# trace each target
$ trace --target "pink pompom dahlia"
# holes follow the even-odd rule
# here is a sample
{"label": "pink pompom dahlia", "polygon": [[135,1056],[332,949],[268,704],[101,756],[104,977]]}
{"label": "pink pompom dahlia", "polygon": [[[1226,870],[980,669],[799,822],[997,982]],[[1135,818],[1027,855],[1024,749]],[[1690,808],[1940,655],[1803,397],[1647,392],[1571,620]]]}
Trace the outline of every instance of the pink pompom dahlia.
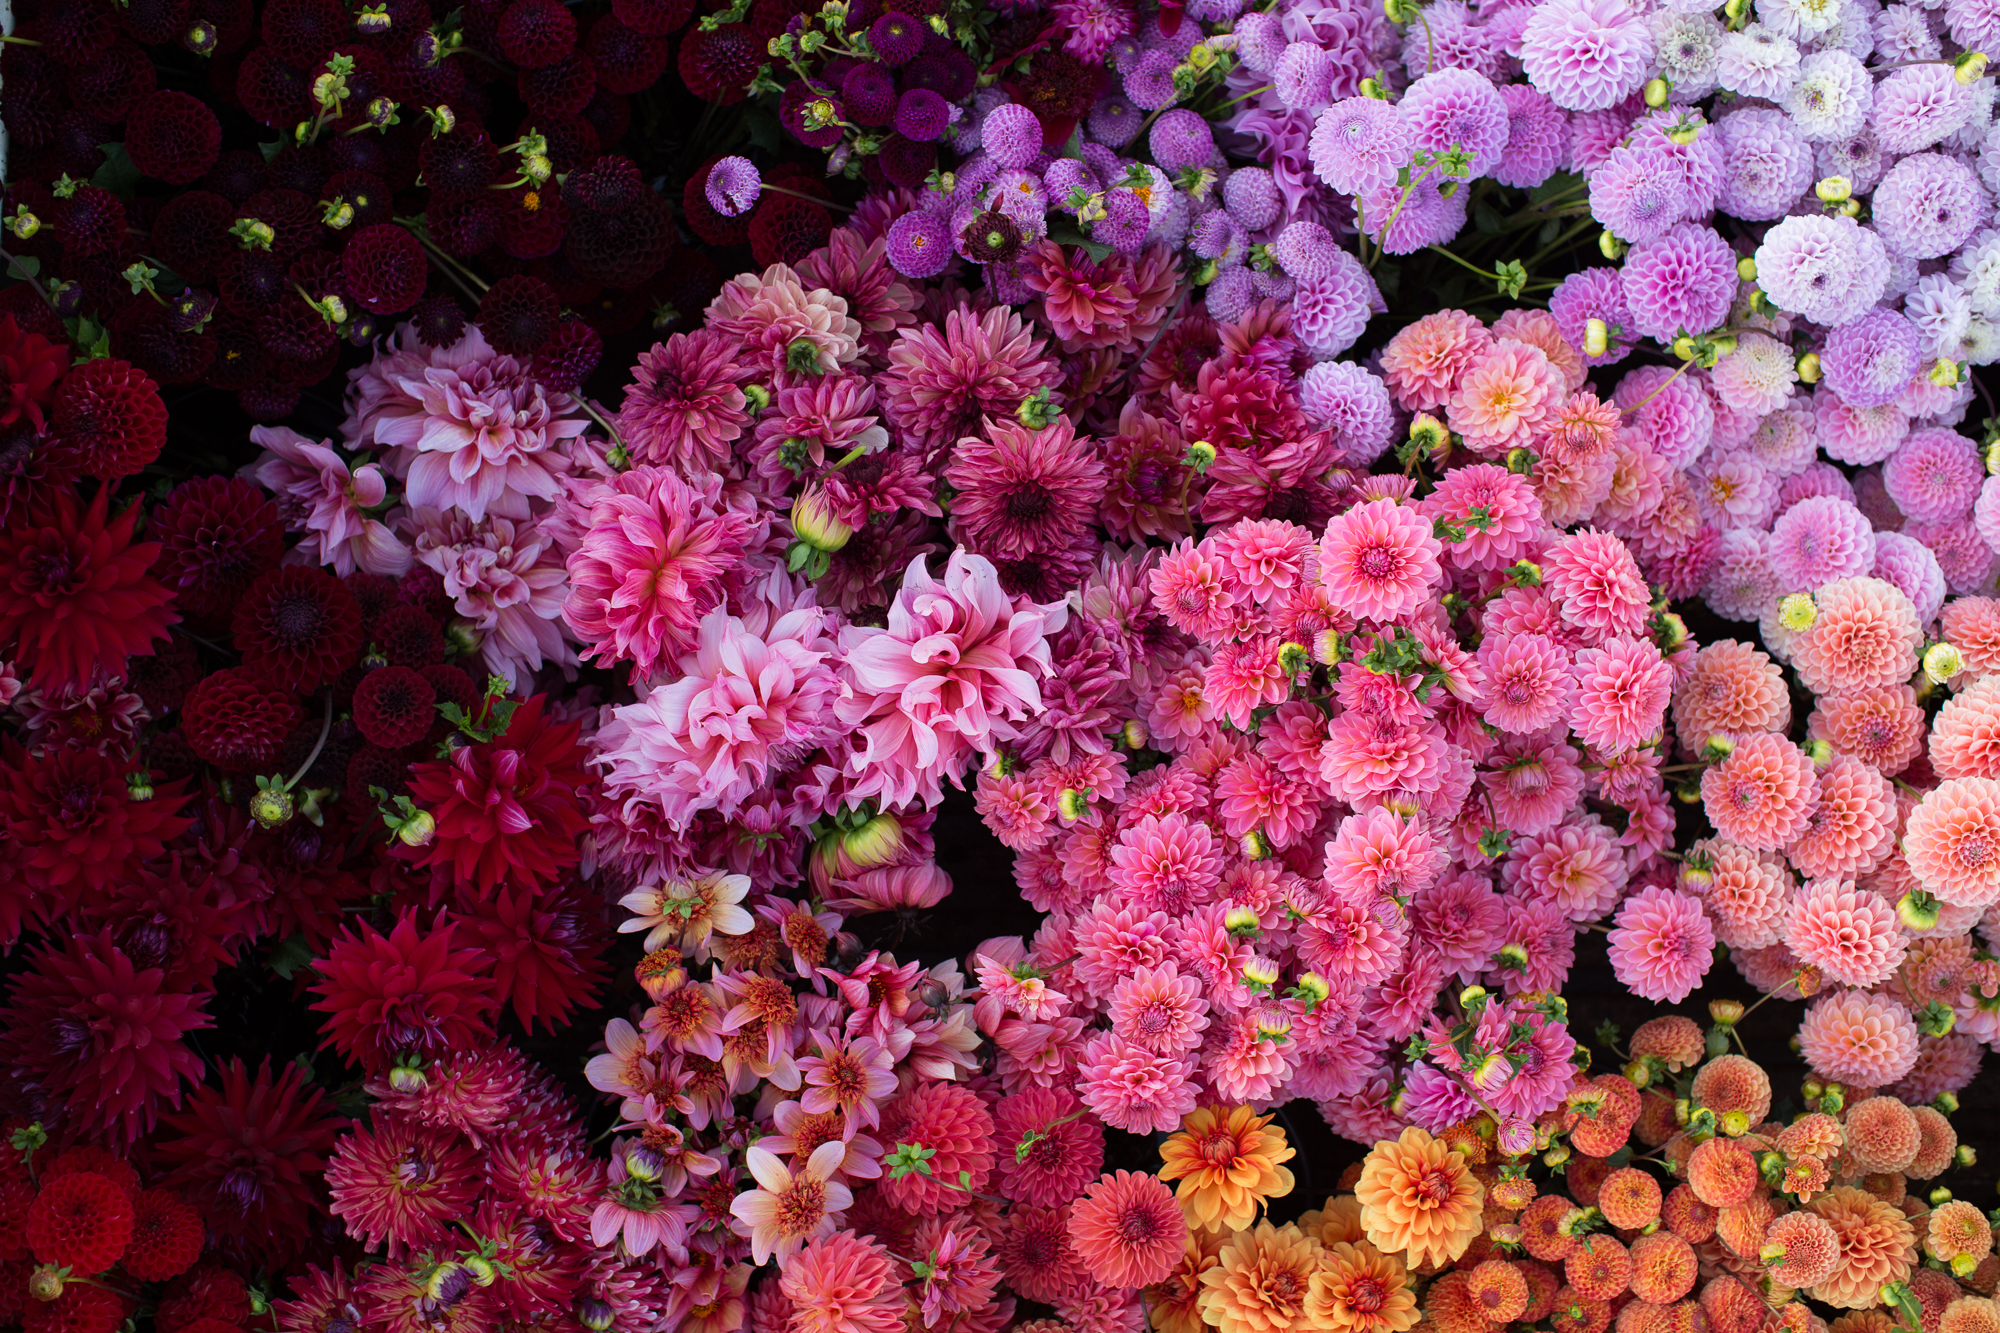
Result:
{"label": "pink pompom dahlia", "polygon": [[1818,780],[1810,759],[1795,744],[1779,736],[1759,734],[1740,741],[1728,757],[1702,774],[1701,787],[1703,806],[1719,835],[1752,850],[1778,851],[1806,830],[1818,797]]}
{"label": "pink pompom dahlia", "polygon": [[1539,731],[1567,715],[1573,686],[1573,674],[1568,654],[1550,637],[1533,633],[1511,635],[1489,634],[1482,643],[1477,658],[1485,676],[1486,719],[1506,733],[1525,734]]}
{"label": "pink pompom dahlia", "polygon": [[1620,908],[1608,938],[1610,960],[1618,980],[1637,995],[1656,1002],[1678,1003],[1698,985],[1710,965],[1714,936],[1699,899],[1664,887],[1652,886],[1628,898]]}
{"label": "pink pompom dahlia", "polygon": [[1451,399],[1460,378],[1493,344],[1492,336],[1479,320],[1463,311],[1445,310],[1422,317],[1395,334],[1382,353],[1383,375],[1399,405],[1410,410],[1429,410],[1444,406]]}
{"label": "pink pompom dahlia", "polygon": [[1732,640],[1721,640],[1703,646],[1695,655],[1690,673],[1677,690],[1673,704],[1673,716],[1681,745],[1691,752],[1698,752],[1714,737],[1720,736],[1732,742],[1757,733],[1783,731],[1791,718],[1790,700],[1781,669],[1769,656],[1752,645]]}
{"label": "pink pompom dahlia", "polygon": [[1837,876],[1850,878],[1874,869],[1892,850],[1897,817],[1895,792],[1888,780],[1862,760],[1841,754],[1819,772],[1820,800],[1804,833],[1788,848],[1787,856],[1801,873],[1810,877]]}
{"label": "pink pompom dahlia", "polygon": [[1814,622],[1794,639],[1790,654],[1801,679],[1814,694],[1904,682],[1915,672],[1922,639],[1914,607],[1906,595],[1884,580],[1867,577],[1835,580],[1820,587],[1814,596],[1816,611]]}
{"label": "pink pompom dahlia", "polygon": [[1907,943],[1894,910],[1878,894],[1841,880],[1828,879],[1811,882],[1792,900],[1785,922],[1784,943],[1802,961],[1816,967],[1841,984],[1866,988],[1887,979],[1903,961]]}
{"label": "pink pompom dahlia", "polygon": [[1442,550],[1429,522],[1415,509],[1386,498],[1360,504],[1331,519],[1321,541],[1320,575],[1333,602],[1359,619],[1392,620],[1415,611],[1441,576],[1439,560]]}
{"label": "pink pompom dahlia", "polygon": [[1932,765],[1941,778],[2000,777],[2000,675],[1984,675],[1939,708],[1932,725],[1929,748]]}
{"label": "pink pompom dahlia", "polygon": [[1651,641],[1620,636],[1610,639],[1602,648],[1586,648],[1578,653],[1575,666],[1576,686],[1570,717],[1571,726],[1583,744],[1605,756],[1613,755],[1642,744],[1658,735],[1673,688],[1673,671]]}
{"label": "pink pompom dahlia", "polygon": [[1614,536],[1594,529],[1572,534],[1551,548],[1541,561],[1545,585],[1562,620],[1585,631],[1642,636],[1650,610],[1651,593],[1632,553]]}
{"label": "pink pompom dahlia", "polygon": [[1067,624],[1068,609],[1061,603],[1046,606],[1010,599],[1001,589],[997,572],[987,559],[961,550],[952,552],[941,579],[933,579],[922,557],[910,563],[883,628],[855,626],[842,630],[843,676],[849,691],[835,706],[840,723],[861,732],[850,764],[852,801],[874,798],[902,807],[921,795],[927,805],[942,800],[941,780],[956,776],[974,752],[990,756],[998,743],[1016,738],[1017,724],[1041,707],[1040,681],[1051,673],[1048,638]]}
{"label": "pink pompom dahlia", "polygon": [[1985,778],[1949,779],[1924,796],[1909,815],[1902,847],[1911,872],[1922,887],[1944,901],[1968,907],[1984,907],[2000,900],[2000,780]]}
{"label": "pink pompom dahlia", "polygon": [[1502,339],[1475,360],[1458,380],[1447,406],[1447,422],[1474,451],[1495,458],[1516,447],[1527,447],[1567,396],[1564,377],[1540,348],[1511,339]]}
{"label": "pink pompom dahlia", "polygon": [[1883,1087],[1898,1081],[1914,1066],[1918,1053],[1918,1033],[1908,1010],[1892,999],[1856,990],[1841,990],[1821,997],[1807,1012],[1798,1033],[1803,1055],[1812,1069],[1822,1077],[1864,1087]]}

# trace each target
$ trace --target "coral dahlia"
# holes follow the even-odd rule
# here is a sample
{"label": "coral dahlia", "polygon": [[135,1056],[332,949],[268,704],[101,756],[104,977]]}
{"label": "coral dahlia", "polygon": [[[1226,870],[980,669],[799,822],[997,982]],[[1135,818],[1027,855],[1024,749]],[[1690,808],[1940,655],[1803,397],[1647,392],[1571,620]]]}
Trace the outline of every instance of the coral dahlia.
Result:
{"label": "coral dahlia", "polygon": [[1408,1256],[1406,1262],[1448,1264],[1464,1252],[1482,1229],[1481,1208],[1485,1191],[1463,1156],[1418,1127],[1409,1127],[1394,1141],[1378,1142],[1365,1160],[1354,1191],[1362,1206],[1362,1225],[1369,1241],[1384,1253]]}

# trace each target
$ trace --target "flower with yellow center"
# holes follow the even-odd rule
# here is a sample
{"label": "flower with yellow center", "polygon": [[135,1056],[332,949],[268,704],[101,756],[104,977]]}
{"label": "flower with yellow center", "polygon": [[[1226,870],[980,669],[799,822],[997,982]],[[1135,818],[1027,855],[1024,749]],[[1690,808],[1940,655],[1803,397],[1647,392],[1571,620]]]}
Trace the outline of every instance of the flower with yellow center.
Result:
{"label": "flower with yellow center", "polygon": [[1175,1193],[1191,1228],[1236,1231],[1249,1227],[1264,1199],[1287,1194],[1293,1186],[1293,1174],[1280,1164],[1295,1156],[1281,1130],[1270,1126],[1271,1115],[1260,1116],[1247,1106],[1199,1108],[1184,1119],[1182,1128],[1161,1147],[1164,1164],[1157,1176],[1164,1181],[1180,1181]]}
{"label": "flower with yellow center", "polygon": [[1450,1263],[1463,1254],[1480,1232],[1485,1188],[1472,1173],[1463,1155],[1449,1149],[1421,1128],[1407,1127],[1398,1140],[1378,1142],[1365,1160],[1355,1188],[1367,1240],[1386,1254],[1402,1256],[1407,1264]]}
{"label": "flower with yellow center", "polygon": [[1306,1307],[1313,1277],[1322,1265],[1322,1245],[1290,1224],[1278,1229],[1265,1220],[1252,1231],[1238,1231],[1222,1246],[1216,1265],[1203,1273],[1198,1307],[1203,1323],[1221,1333],[1291,1333],[1316,1326]]}
{"label": "flower with yellow center", "polygon": [[1416,1325],[1420,1317],[1404,1265],[1362,1240],[1359,1244],[1336,1243],[1326,1247],[1321,1269],[1312,1276],[1307,1303],[1307,1315],[1315,1328],[1340,1333],[1402,1333]]}

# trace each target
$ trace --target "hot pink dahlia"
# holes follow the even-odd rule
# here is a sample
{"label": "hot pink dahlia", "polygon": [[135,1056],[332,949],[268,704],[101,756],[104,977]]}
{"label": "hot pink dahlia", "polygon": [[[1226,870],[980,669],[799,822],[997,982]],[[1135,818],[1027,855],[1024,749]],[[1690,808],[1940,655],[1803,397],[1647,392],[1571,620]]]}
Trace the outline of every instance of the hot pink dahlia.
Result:
{"label": "hot pink dahlia", "polygon": [[1613,755],[1658,737],[1673,688],[1673,671],[1650,640],[1616,636],[1599,648],[1585,648],[1576,655],[1576,687],[1569,724],[1583,744],[1604,755]]}
{"label": "hot pink dahlia", "polygon": [[731,460],[732,444],[741,436],[750,419],[742,384],[751,379],[755,369],[736,360],[737,341],[714,328],[704,327],[687,334],[676,333],[639,356],[618,417],[619,431],[639,463],[668,465],[685,472],[691,469],[719,471]]}
{"label": "hot pink dahlia", "polygon": [[1545,526],[1541,506],[1528,479],[1496,465],[1480,463],[1447,471],[1421,506],[1427,517],[1443,519],[1465,530],[1465,537],[1447,547],[1446,556],[1453,563],[1465,569],[1494,569],[1509,565],[1527,553],[1531,539]]}
{"label": "hot pink dahlia", "polygon": [[1841,754],[1819,773],[1820,799],[1806,830],[1787,850],[1787,855],[1801,874],[1811,878],[1831,876],[1849,878],[1873,870],[1892,850],[1898,811],[1895,792],[1888,779],[1860,759]]}
{"label": "hot pink dahlia", "polygon": [[1840,879],[1821,879],[1809,883],[1793,898],[1785,919],[1784,942],[1801,961],[1817,967],[1838,982],[1866,989],[1888,978],[1903,961],[1907,943],[1894,910],[1877,894]]}
{"label": "hot pink dahlia", "polygon": [[877,1240],[844,1230],[808,1242],[784,1266],[775,1285],[789,1303],[789,1327],[799,1333],[903,1333],[909,1304],[899,1277],[900,1266]]}
{"label": "hot pink dahlia", "polygon": [[1324,881],[1336,893],[1411,897],[1431,885],[1449,862],[1449,853],[1433,838],[1424,820],[1404,817],[1382,807],[1343,818],[1325,852]]}
{"label": "hot pink dahlia", "polygon": [[1870,577],[1839,579],[1821,586],[1813,595],[1817,614],[1811,626],[1792,640],[1792,662],[1806,686],[1816,694],[1905,682],[1915,671],[1922,638],[1914,607],[1904,593],[1886,581]]}
{"label": "hot pink dahlia", "polygon": [[413,913],[405,911],[386,937],[364,920],[338,935],[318,967],[321,975],[311,988],[322,997],[312,1007],[329,1015],[324,1043],[359,1062],[371,1074],[381,1074],[405,1055],[432,1060],[470,1047],[492,1035],[491,1019],[498,1002],[486,975],[487,956],[478,948],[458,948],[457,923],[445,920],[426,932],[419,930]]}
{"label": "hot pink dahlia", "polygon": [[1567,396],[1564,375],[1538,346],[1503,338],[1474,360],[1457,381],[1447,405],[1447,422],[1474,451],[1495,458],[1516,447],[1527,447]]}
{"label": "hot pink dahlia", "polygon": [[1025,253],[1019,271],[1028,289],[1041,298],[1042,312],[1066,353],[1098,348],[1134,349],[1130,331],[1139,303],[1132,284],[1132,263],[1126,256],[1114,252],[1098,261],[1080,247],[1073,249],[1044,238]]}
{"label": "hot pink dahlia", "polygon": [[1215,792],[1224,833],[1237,838],[1260,829],[1276,849],[1289,848],[1316,827],[1321,817],[1325,794],[1308,778],[1288,771],[1264,756],[1254,754],[1231,762],[1216,778]]}
{"label": "hot pink dahlia", "polygon": [[1527,836],[1541,835],[1558,826],[1577,805],[1586,779],[1579,752],[1565,741],[1552,738],[1553,731],[1518,737],[1504,737],[1478,778],[1491,806],[1494,826]]}
{"label": "hot pink dahlia", "polygon": [[665,468],[641,466],[616,475],[612,481],[574,487],[562,502],[561,514],[578,538],[566,561],[570,587],[562,617],[587,645],[582,656],[606,664],[629,659],[638,678],[650,677],[663,661],[670,662],[691,646],[702,619],[723,599],[747,552],[762,542],[763,526],[755,514],[725,503],[721,478],[707,474],[698,488]]}
{"label": "hot pink dahlia", "polygon": [[1232,578],[1218,555],[1207,541],[1197,544],[1185,541],[1165,555],[1148,577],[1155,608],[1179,631],[1206,642],[1216,642],[1228,636],[1241,618],[1253,609],[1239,606]]}
{"label": "hot pink dahlia", "polygon": [[1070,1242],[1096,1282],[1113,1287],[1141,1287],[1165,1280],[1182,1260],[1188,1232],[1187,1220],[1171,1189],[1154,1174],[1119,1171],[1094,1182],[1071,1210],[1069,1224]]}
{"label": "hot pink dahlia", "polygon": [[1074,1199],[1102,1169],[1104,1150],[1103,1124],[1083,1110],[1082,1104],[1069,1089],[1028,1087],[1000,1099],[993,1109],[996,1140],[996,1188],[1004,1197],[1036,1207],[1060,1207]]}
{"label": "hot pink dahlia", "polygon": [[66,486],[54,491],[51,503],[18,515],[0,531],[0,648],[31,674],[32,683],[47,690],[84,690],[99,681],[124,675],[128,656],[146,654],[180,617],[171,609],[172,594],[147,573],[160,548],[157,542],[134,542],[140,506],[131,503],[115,518],[108,517],[110,487],[104,485],[81,513],[74,491]]}
{"label": "hot pink dahlia", "polygon": [[1702,802],[1713,827],[1722,837],[1752,850],[1773,851],[1781,849],[1806,830],[1818,798],[1818,780],[1810,759],[1793,743],[1779,736],[1761,733],[1739,741],[1727,759],[1703,772],[1701,783]]}
{"label": "hot pink dahlia", "polygon": [[1545,585],[1553,602],[1564,621],[1587,632],[1643,636],[1652,598],[1634,557],[1616,537],[1593,529],[1574,533],[1551,548],[1541,559]]}
{"label": "hot pink dahlia", "polygon": [[545,885],[581,860],[580,837],[590,824],[579,795],[589,782],[577,722],[555,723],[544,717],[544,696],[538,695],[514,707],[505,731],[491,739],[458,747],[447,759],[420,762],[410,770],[409,793],[435,820],[434,836],[426,846],[401,851],[421,866],[449,866],[458,883],[475,888],[482,898],[504,884],[530,890]]}
{"label": "hot pink dahlia", "polygon": [[1484,691],[1487,720],[1505,732],[1520,734],[1537,732],[1567,715],[1573,686],[1570,655],[1547,635],[1489,633],[1482,642],[1477,659],[1487,678]]}
{"label": "hot pink dahlia", "polygon": [[1445,310],[1422,317],[1395,334],[1382,353],[1382,372],[1399,405],[1409,410],[1431,410],[1445,405],[1452,397],[1460,379],[1471,365],[1493,345],[1492,336],[1481,322],[1463,311]]}
{"label": "hot pink dahlia", "polygon": [[1918,1033],[1908,1010],[1891,999],[1860,991],[1842,989],[1824,995],[1807,1011],[1798,1033],[1803,1055],[1813,1071],[1822,1077],[1864,1087],[1884,1087],[1905,1076],[1915,1064],[1918,1052]]}
{"label": "hot pink dahlia", "polygon": [[947,315],[941,328],[929,322],[899,331],[878,386],[890,424],[913,438],[925,453],[934,453],[979,430],[986,417],[1010,417],[1024,400],[1061,382],[1061,373],[1042,342],[1009,306],[998,305],[977,313],[963,306]]}
{"label": "hot pink dahlia", "polygon": [[378,1112],[367,1127],[353,1127],[341,1140],[325,1175],[332,1210],[365,1245],[385,1245],[391,1259],[446,1243],[456,1222],[469,1215],[485,1180],[477,1152],[461,1134],[420,1124],[392,1112]]}
{"label": "hot pink dahlia", "polygon": [[1969,907],[1984,907],[2000,900],[2000,780],[1985,778],[1958,778],[1945,781],[1926,795],[1909,814],[1902,846],[1911,872],[1923,888],[1947,902]]}
{"label": "hot pink dahlia", "polygon": [[206,996],[171,988],[161,968],[140,968],[106,931],[95,935],[71,934],[60,949],[47,945],[28,956],[26,969],[16,975],[0,1018],[0,1058],[31,1093],[64,1108],[76,1129],[129,1143],[152,1129],[159,1103],[180,1106],[183,1082],[199,1083],[204,1063],[183,1040],[185,1033],[214,1025],[203,1007]]}
{"label": "hot pink dahlia", "polygon": [[1620,982],[1635,994],[1658,1003],[1678,1003],[1700,983],[1712,960],[1713,934],[1699,899],[1664,887],[1651,886],[1628,898],[1621,906],[1608,937],[1610,961]]}
{"label": "hot pink dahlia", "polygon": [[1384,498],[1358,505],[1332,518],[1321,539],[1320,574],[1333,602],[1359,619],[1392,620],[1416,610],[1442,575],[1439,560],[1443,548],[1432,532],[1432,525],[1415,509]]}
{"label": "hot pink dahlia", "polygon": [[1627,868],[1613,833],[1594,815],[1583,815],[1542,836],[1514,839],[1514,856],[1503,866],[1503,883],[1532,900],[1553,903],[1573,921],[1588,922],[1600,918],[1618,902],[1627,884]]}
{"label": "hot pink dahlia", "polygon": [[1221,880],[1223,857],[1208,825],[1176,812],[1159,818],[1148,815],[1120,834],[1110,851],[1109,879],[1142,911],[1165,911],[1170,916],[1182,916],[1191,908],[1210,901]]}
{"label": "hot pink dahlia", "polygon": [[1389,898],[1336,889],[1327,891],[1320,902],[1310,905],[1296,938],[1300,957],[1327,979],[1360,987],[1381,983],[1396,971],[1407,953],[1408,931],[1403,914]]}
{"label": "hot pink dahlia", "polygon": [[835,647],[825,633],[825,614],[805,605],[776,618],[760,634],[719,606],[702,619],[695,650],[682,657],[669,684],[649,690],[639,702],[615,708],[596,738],[597,759],[613,799],[655,802],[672,828],[687,829],[698,812],[713,809],[727,817],[773,776],[831,737],[835,725],[831,706],[840,686],[830,662]]}
{"label": "hot pink dahlia", "polygon": [[1051,674],[1048,638],[1067,623],[1067,606],[1011,601],[1000,587],[997,571],[986,558],[956,549],[939,580],[932,577],[923,558],[913,561],[889,610],[886,628],[852,626],[842,630],[843,676],[852,693],[835,704],[840,723],[859,730],[859,744],[851,759],[850,801],[874,798],[901,807],[921,795],[927,805],[942,800],[941,780],[957,775],[974,752],[991,756],[998,744],[1018,736],[1017,724],[1042,706],[1037,680]]}
{"label": "hot pink dahlia", "polygon": [[1109,999],[1112,1030],[1144,1048],[1163,1054],[1190,1051],[1199,1046],[1208,1023],[1208,1004],[1195,978],[1181,975],[1170,961],[1155,969],[1139,968],[1120,981]]}
{"label": "hot pink dahlia", "polygon": [[957,443],[943,477],[959,492],[952,504],[951,520],[969,547],[996,558],[1014,559],[1068,548],[1093,520],[1105,488],[1106,473],[1093,441],[1077,438],[1068,418],[1062,417],[1043,429],[1028,428],[1007,417],[991,420],[984,436],[968,436]]}
{"label": "hot pink dahlia", "polygon": [[1756,732],[1783,732],[1791,719],[1791,704],[1781,669],[1769,656],[1752,645],[1731,640],[1722,640],[1704,645],[1695,655],[1690,673],[1677,690],[1673,704],[1673,715],[1681,746],[1697,753],[1716,735],[1734,741]]}

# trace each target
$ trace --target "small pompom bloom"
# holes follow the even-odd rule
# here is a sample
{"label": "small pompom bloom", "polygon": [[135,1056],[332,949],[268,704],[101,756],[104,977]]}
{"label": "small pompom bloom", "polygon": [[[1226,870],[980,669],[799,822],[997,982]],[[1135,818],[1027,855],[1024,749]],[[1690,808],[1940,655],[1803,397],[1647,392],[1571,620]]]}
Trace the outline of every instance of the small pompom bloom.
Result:
{"label": "small pompom bloom", "polygon": [[2000,900],[2000,780],[1973,777],[1947,780],[1926,795],[1909,814],[1902,847],[1912,873],[1922,888],[1951,904],[1982,908]]}
{"label": "small pompom bloom", "polygon": [[1816,694],[1897,684],[1914,674],[1922,638],[1915,611],[1907,596],[1888,582],[1872,577],[1848,577],[1820,586],[1814,598],[1815,614],[1812,624],[1794,639],[1791,649],[1793,663],[1807,687]]}
{"label": "small pompom bloom", "polygon": [[1576,655],[1575,692],[1570,715],[1570,725],[1584,744],[1604,755],[1614,755],[1641,744],[1659,734],[1673,687],[1673,671],[1651,641],[1620,636],[1611,639],[1601,648],[1585,648]]}
{"label": "small pompom bloom", "polygon": [[1330,521],[1321,541],[1320,576],[1332,601],[1358,618],[1388,621],[1409,614],[1422,604],[1441,575],[1439,560],[1442,549],[1429,524],[1415,509],[1388,499],[1377,499],[1353,507]]}
{"label": "small pompom bloom", "polygon": [[1627,899],[1620,909],[1608,938],[1610,959],[1619,981],[1640,997],[1661,1003],[1676,1003],[1685,998],[1700,981],[1710,966],[1714,937],[1699,899],[1654,885]]}
{"label": "small pompom bloom", "polygon": [[1773,542],[1770,552],[1773,570],[1788,591],[1813,591],[1835,580],[1867,576],[1873,567],[1875,549],[1872,524],[1850,500],[1830,495],[1815,495],[1798,501],[1780,515],[1772,529]]}
{"label": "small pompom bloom", "polygon": [[1702,802],[1712,824],[1720,835],[1751,850],[1778,851],[1805,830],[1818,799],[1818,780],[1810,759],[1796,745],[1780,736],[1762,734],[1739,741],[1731,753],[1720,763],[1703,772],[1701,783]]}
{"label": "small pompom bloom", "polygon": [[757,169],[746,157],[730,156],[721,159],[711,169],[704,186],[704,192],[709,205],[725,217],[738,217],[750,211],[757,201],[762,189],[762,179]]}
{"label": "small pompom bloom", "polygon": [[1794,899],[1787,914],[1783,941],[1801,961],[1816,967],[1840,983],[1866,988],[1886,979],[1903,960],[1907,942],[1894,911],[1880,895],[1839,880],[1820,880],[1807,885]]}
{"label": "small pompom bloom", "polygon": [[1837,990],[1818,998],[1804,1016],[1799,1033],[1803,1055],[1812,1069],[1823,1077],[1863,1087],[1884,1087],[1903,1077],[1916,1062],[1919,1035],[1908,1010],[1893,1000],[1861,991]]}

